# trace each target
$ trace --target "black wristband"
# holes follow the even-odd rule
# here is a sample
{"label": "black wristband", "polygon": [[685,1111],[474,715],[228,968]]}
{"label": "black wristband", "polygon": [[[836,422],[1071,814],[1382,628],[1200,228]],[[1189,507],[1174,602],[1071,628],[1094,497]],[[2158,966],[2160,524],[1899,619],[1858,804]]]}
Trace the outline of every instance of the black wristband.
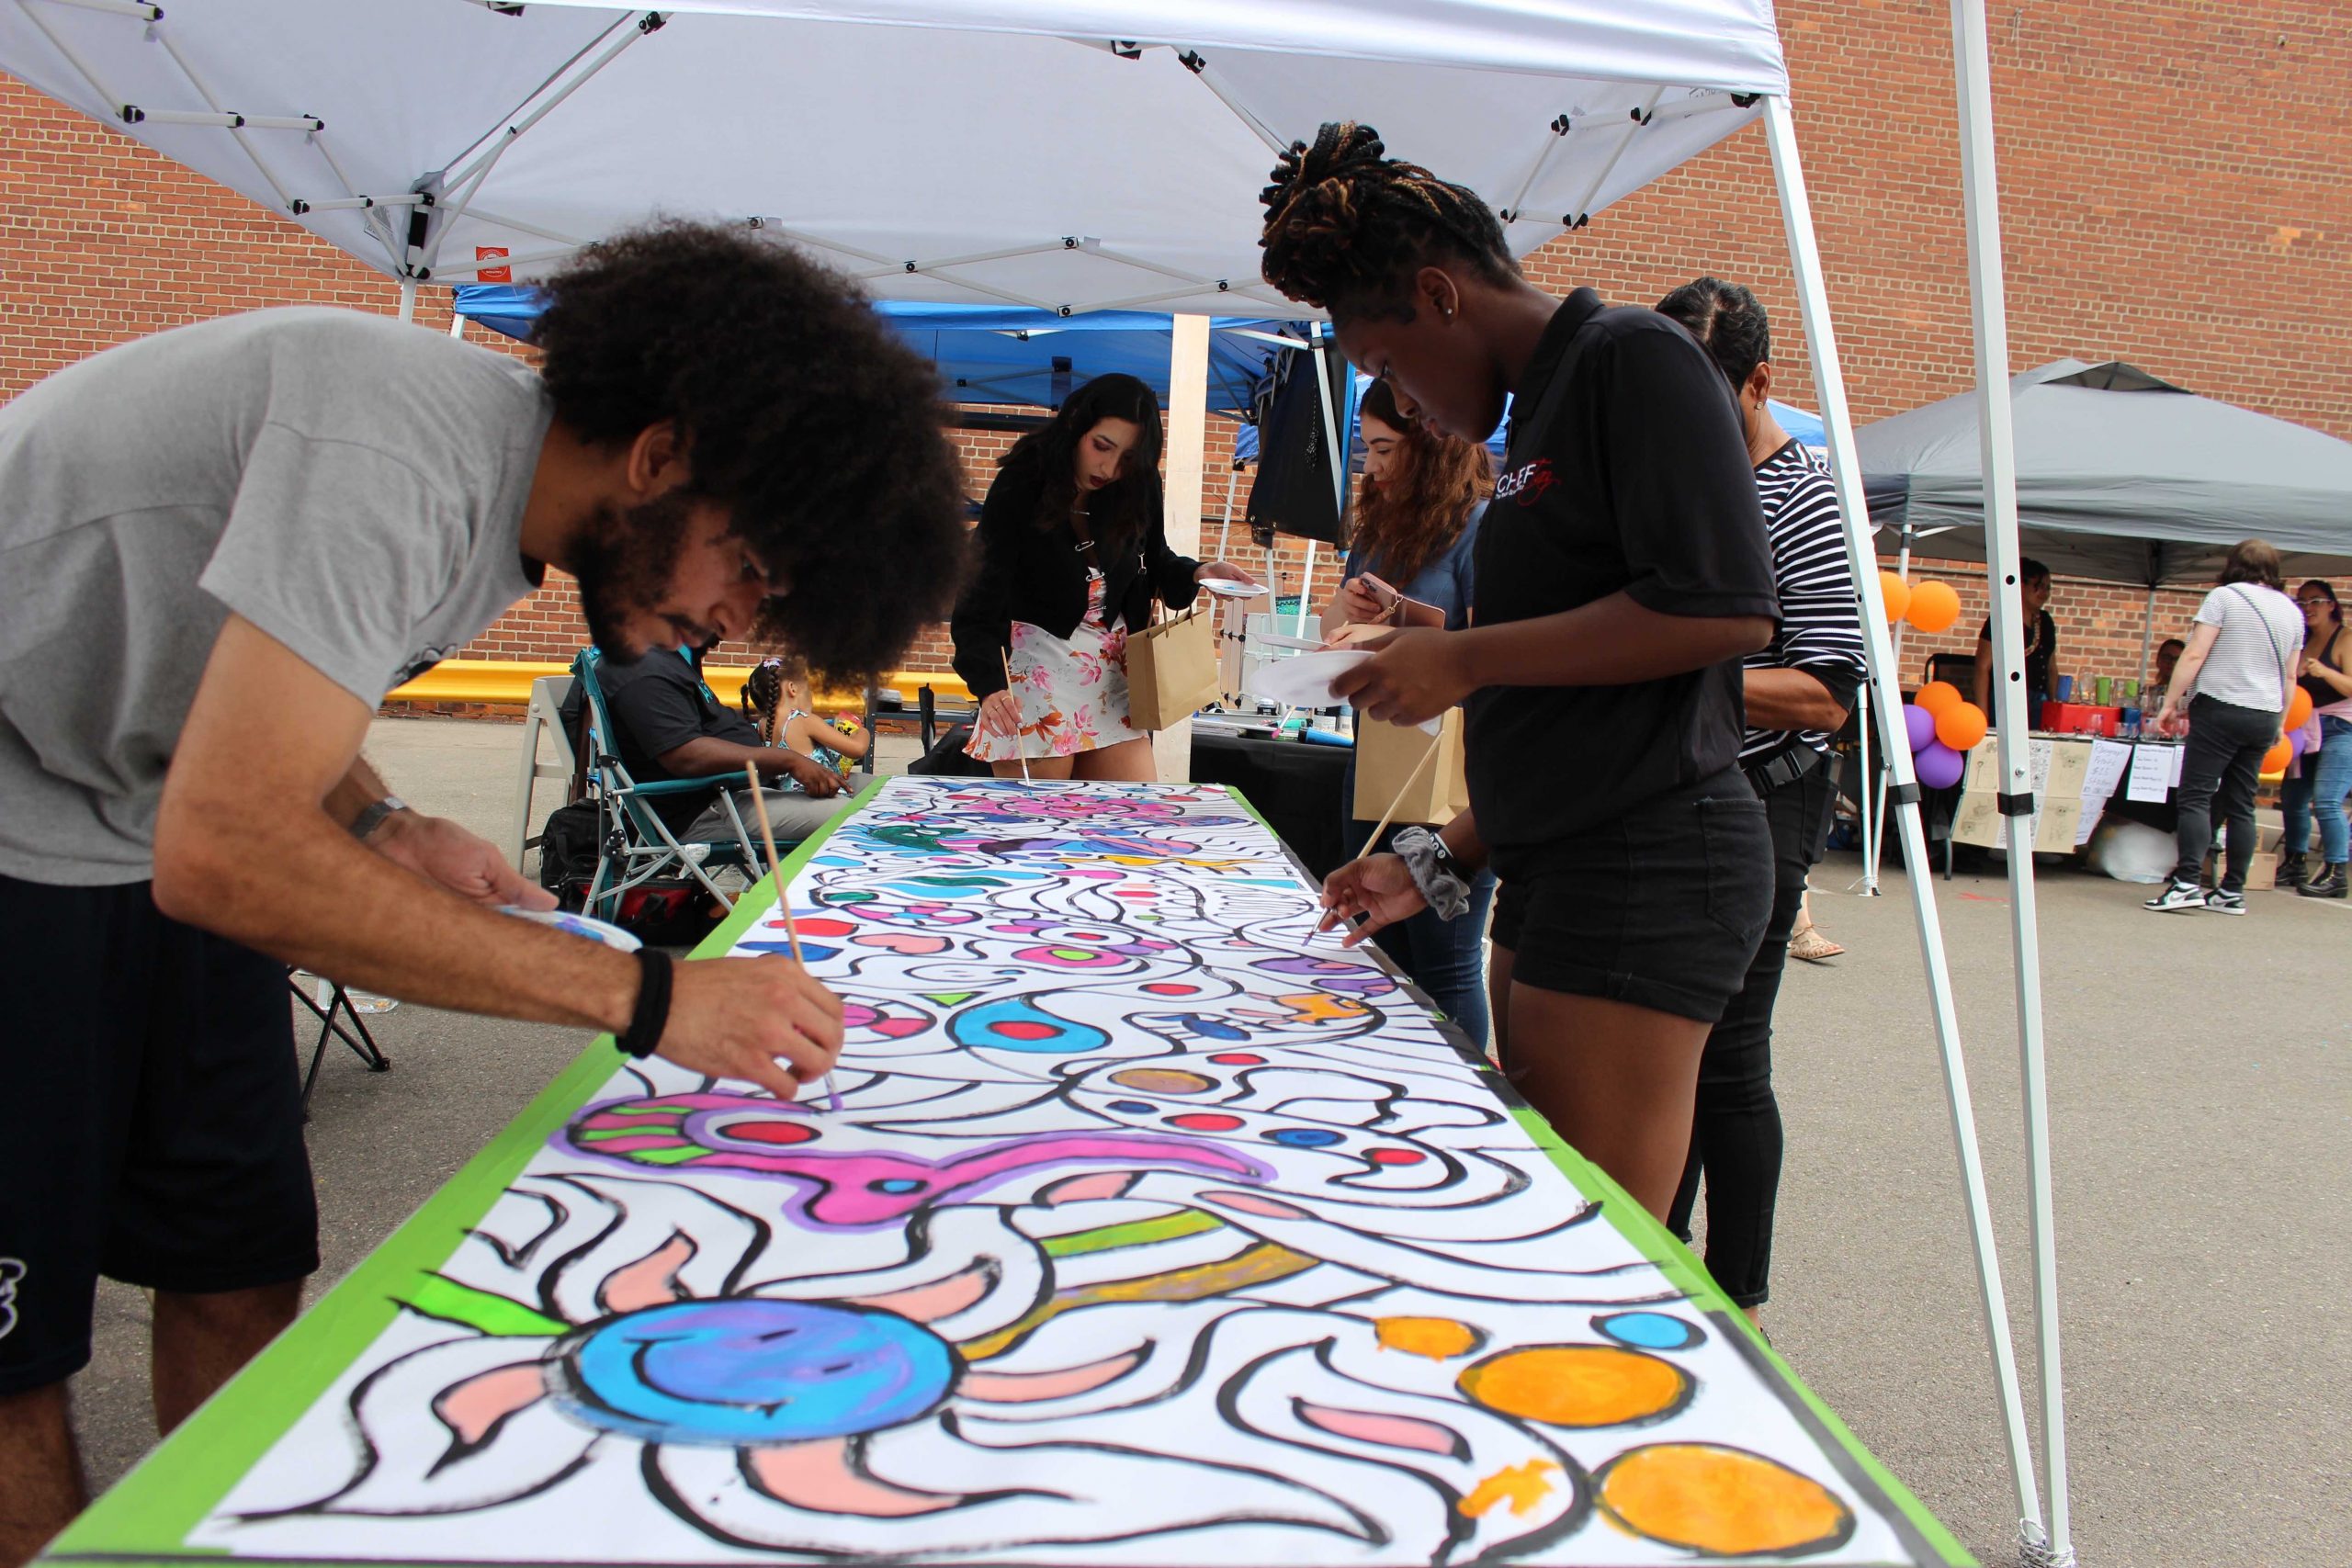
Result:
{"label": "black wristband", "polygon": [[642,1059],[652,1055],[666,1027],[673,988],[673,963],[668,953],[645,946],[635,952],[640,971],[640,986],[627,1031],[616,1039],[617,1049],[632,1058]]}

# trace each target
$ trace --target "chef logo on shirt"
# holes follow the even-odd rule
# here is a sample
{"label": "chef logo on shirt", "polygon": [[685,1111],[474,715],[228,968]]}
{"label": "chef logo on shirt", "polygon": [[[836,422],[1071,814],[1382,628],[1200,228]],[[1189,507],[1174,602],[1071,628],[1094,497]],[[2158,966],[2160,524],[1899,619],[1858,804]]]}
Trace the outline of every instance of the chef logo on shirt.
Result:
{"label": "chef logo on shirt", "polygon": [[411,656],[404,663],[392,682],[395,688],[412,682],[457,652],[459,645],[453,644],[427,648]]}
{"label": "chef logo on shirt", "polygon": [[1493,498],[1498,502],[1513,499],[1521,507],[1531,506],[1557,482],[1549,457],[1539,459],[1501,476],[1497,483]]}

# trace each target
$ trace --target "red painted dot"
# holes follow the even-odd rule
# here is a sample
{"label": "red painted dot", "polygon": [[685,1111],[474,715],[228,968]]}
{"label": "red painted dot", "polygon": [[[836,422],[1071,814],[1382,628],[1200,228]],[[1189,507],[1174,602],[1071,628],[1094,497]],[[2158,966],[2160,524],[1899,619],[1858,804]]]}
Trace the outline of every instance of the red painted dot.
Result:
{"label": "red painted dot", "polygon": [[1187,985],[1166,983],[1148,984],[1141,988],[1151,994],[1170,996],[1183,996],[1196,994],[1199,987]]}
{"label": "red painted dot", "polygon": [[1196,1112],[1177,1115],[1166,1119],[1169,1125],[1190,1131],[1205,1132],[1222,1132],[1238,1129],[1245,1124],[1241,1118],[1221,1113]]}
{"label": "red painted dot", "polygon": [[1156,896],[1148,890],[1141,890],[1119,889],[1114,890],[1114,896],[1133,898],[1150,898]]}
{"label": "red painted dot", "polygon": [[1366,1157],[1377,1165],[1403,1167],[1420,1163],[1427,1157],[1419,1151],[1403,1148],[1384,1148],[1371,1150]]}
{"label": "red painted dot", "polygon": [[735,1140],[771,1145],[790,1145],[812,1140],[818,1136],[816,1130],[801,1122],[787,1121],[755,1121],[731,1123],[724,1129],[725,1135]]}
{"label": "red painted dot", "polygon": [[1232,1066],[1247,1066],[1264,1065],[1266,1059],[1261,1055],[1246,1053],[1223,1053],[1210,1055],[1207,1059],[1214,1064]]}
{"label": "red painted dot", "polygon": [[1035,1040],[1051,1037],[1059,1032],[1052,1026],[1035,1022],[1014,1021],[1003,1021],[989,1025],[990,1032],[1011,1039]]}

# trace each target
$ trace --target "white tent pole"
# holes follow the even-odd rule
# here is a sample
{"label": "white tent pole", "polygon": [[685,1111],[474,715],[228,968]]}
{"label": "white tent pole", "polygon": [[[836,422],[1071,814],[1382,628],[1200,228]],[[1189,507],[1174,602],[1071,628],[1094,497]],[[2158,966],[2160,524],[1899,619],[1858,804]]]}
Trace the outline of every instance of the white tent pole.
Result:
{"label": "white tent pole", "polygon": [[[1200,552],[1210,346],[1210,317],[1178,313],[1170,319],[1170,350],[1163,498],[1163,525],[1167,546],[1180,555],[1197,558]],[[1188,781],[1192,775],[1192,725],[1188,716],[1152,735],[1159,778]],[[1216,615],[1213,602],[1205,614]]]}
{"label": "white tent pole", "polygon": [[[1344,500],[1349,453],[1340,444],[1335,389],[1323,348],[1323,323],[1311,323],[1309,351],[1316,369],[1324,431],[1333,472],[1335,516],[1344,527]],[[1306,541],[1295,634],[1303,637],[1307,635],[1309,598],[1317,542],[1311,538]]]}
{"label": "white tent pole", "polygon": [[466,317],[461,313],[453,310],[449,335],[454,339],[463,340]]}
{"label": "white tent pole", "polygon": [[1900,692],[1860,481],[1861,471],[1828,310],[1826,289],[1792,121],[1784,100],[1766,98],[1764,119],[1815,379],[1851,568],[1862,600],[1861,620],[1886,761],[1892,771],[1894,816],[1904,854],[1961,1168],[1964,1199],[2015,1489],[2024,1517],[2037,1515],[2030,1450],[1975,1126],[1975,1121],[1909,749],[1898,740]]}
{"label": "white tent pole", "polygon": [[1860,720],[1857,733],[1860,773],[1858,789],[1863,874],[1858,885],[1865,896],[1879,897],[1877,848],[1880,827],[1874,798],[1877,793],[1877,775],[1871,765],[1871,735],[1873,723],[1869,683],[1866,680],[1857,690],[1857,708]]}
{"label": "white tent pole", "polygon": [[417,299],[418,282],[413,277],[403,277],[400,281],[399,320],[406,324],[414,322]]}
{"label": "white tent pole", "polygon": [[1230,559],[1230,530],[1240,465],[1234,463],[1228,465],[1227,491],[1224,502],[1218,551],[1218,558]]}
{"label": "white tent pole", "polygon": [[2019,547],[2006,310],[1986,24],[1982,0],[1952,0],[1951,11],[1980,424],[1985,541],[1996,680],[2001,810],[2008,819],[2008,869],[2023,1096],[2042,1426],[2042,1492],[2050,1506],[2047,1530],[2030,1509],[2020,1521],[2022,1555],[2029,1564],[2073,1563],[2067,1488],[2048,1104],[2040,977],[2035,877],[2030,846],[2018,841],[2033,808],[2019,601]]}
{"label": "white tent pole", "polygon": [[[1864,885],[1867,893],[1878,893],[1880,860],[1883,846],[1883,795],[1878,809],[1880,831],[1871,838],[1866,849]],[[1907,583],[1914,533],[1907,520],[1902,526],[1896,574]],[[1901,662],[1905,622],[1896,621],[1891,628],[1891,654],[1895,671],[1898,691],[1903,676]]]}

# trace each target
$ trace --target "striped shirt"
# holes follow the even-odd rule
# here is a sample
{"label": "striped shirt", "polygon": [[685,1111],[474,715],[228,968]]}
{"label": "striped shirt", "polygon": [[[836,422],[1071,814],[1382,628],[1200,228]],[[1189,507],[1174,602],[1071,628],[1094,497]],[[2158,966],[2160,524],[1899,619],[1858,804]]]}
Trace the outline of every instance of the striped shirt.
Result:
{"label": "striped shirt", "polygon": [[[1773,558],[1773,577],[1782,616],[1770,644],[1745,660],[1747,669],[1798,668],[1815,677],[1841,705],[1850,705],[1866,670],[1857,594],[1834,488],[1826,467],[1793,439],[1755,470]],[[1826,750],[1829,732],[1749,729],[1745,732],[1739,760],[1747,763],[1778,750],[1793,738],[1818,750]]]}

